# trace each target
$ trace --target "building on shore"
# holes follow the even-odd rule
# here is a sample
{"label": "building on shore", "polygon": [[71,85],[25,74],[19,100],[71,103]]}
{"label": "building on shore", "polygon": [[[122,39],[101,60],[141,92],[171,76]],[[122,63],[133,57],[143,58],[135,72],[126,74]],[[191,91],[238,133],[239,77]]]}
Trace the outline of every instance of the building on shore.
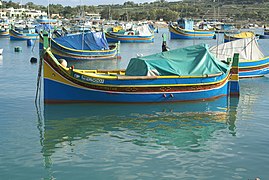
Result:
{"label": "building on shore", "polygon": [[15,9],[12,7],[8,8],[3,8],[0,13],[1,18],[6,17],[11,19],[18,18],[35,18],[41,16],[47,16],[47,13],[40,10],[31,9],[27,9],[23,8]]}

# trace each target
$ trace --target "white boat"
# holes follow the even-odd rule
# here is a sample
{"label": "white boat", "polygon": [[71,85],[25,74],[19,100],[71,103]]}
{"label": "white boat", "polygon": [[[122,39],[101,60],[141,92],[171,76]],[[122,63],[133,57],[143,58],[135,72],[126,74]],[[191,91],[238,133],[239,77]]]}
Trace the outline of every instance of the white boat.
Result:
{"label": "white boat", "polygon": [[0,48],[0,54],[1,56],[3,52],[3,48]]}

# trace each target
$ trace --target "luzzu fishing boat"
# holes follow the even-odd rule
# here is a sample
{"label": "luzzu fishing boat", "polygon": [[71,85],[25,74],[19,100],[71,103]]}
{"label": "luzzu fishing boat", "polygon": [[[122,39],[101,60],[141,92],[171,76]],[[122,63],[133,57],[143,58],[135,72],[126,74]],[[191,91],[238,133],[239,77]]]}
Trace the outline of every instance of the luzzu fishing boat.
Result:
{"label": "luzzu fishing boat", "polygon": [[269,74],[269,56],[264,56],[264,55],[260,49],[256,39],[254,38],[245,38],[241,39],[225,43],[211,47],[210,50],[217,58],[221,60],[225,60],[232,57],[234,53],[239,53],[239,77],[241,78],[245,78],[260,77]]}
{"label": "luzzu fishing boat", "polygon": [[171,39],[209,39],[211,38],[212,40],[215,34],[215,31],[198,29],[194,29],[193,27],[194,23],[192,20],[187,20],[182,18],[177,21],[178,24],[175,26],[171,24],[169,24],[168,28],[169,28]]}
{"label": "luzzu fishing boat", "polygon": [[24,30],[20,32],[13,29],[11,29],[9,30],[10,40],[35,40],[39,38],[39,36],[36,32],[35,34],[35,29],[31,29],[25,28],[26,29],[22,29]]}
{"label": "luzzu fishing boat", "polygon": [[9,36],[9,29],[8,28],[4,28],[4,27],[0,29],[0,37],[5,37]]}
{"label": "luzzu fishing boat", "polygon": [[[238,54],[233,59],[232,66],[224,63],[216,59],[209,51],[207,45],[197,45],[190,47],[168,51],[148,56],[137,58],[132,58],[126,70],[80,70],[73,67],[67,68],[61,65],[48,48],[42,53],[42,58],[44,62],[44,103],[91,102],[135,103],[189,101],[210,99],[227,95],[239,95],[238,70]],[[44,47],[49,46],[45,36],[44,43]]]}
{"label": "luzzu fishing boat", "polygon": [[214,31],[202,30],[189,30],[183,29],[179,27],[173,26],[171,23],[169,26],[170,36],[171,34],[171,39],[205,39],[213,39],[215,33]]}
{"label": "luzzu fishing boat", "polygon": [[6,18],[0,18],[0,37],[5,37],[9,36],[9,20]]}
{"label": "luzzu fishing boat", "polygon": [[149,43],[154,42],[154,32],[153,32],[149,29],[148,25],[143,25],[145,26],[138,26],[136,29],[127,31],[122,29],[115,32],[111,30],[108,30],[106,33],[106,38],[108,42],[113,43],[120,41],[122,43]]}
{"label": "luzzu fishing boat", "polygon": [[[56,38],[50,38],[51,47],[51,51],[57,59],[58,58],[62,58],[66,60],[81,60],[114,59],[121,56],[119,56],[119,44],[117,43],[110,45],[108,43],[105,37],[103,32],[86,32],[88,33],[74,34],[70,35]],[[43,38],[44,37],[40,36],[40,47],[42,50],[43,46]]]}
{"label": "luzzu fishing boat", "polygon": [[224,43],[227,42],[228,42],[240,39],[251,38],[255,37],[255,33],[251,32],[241,32],[237,33],[224,33]]}

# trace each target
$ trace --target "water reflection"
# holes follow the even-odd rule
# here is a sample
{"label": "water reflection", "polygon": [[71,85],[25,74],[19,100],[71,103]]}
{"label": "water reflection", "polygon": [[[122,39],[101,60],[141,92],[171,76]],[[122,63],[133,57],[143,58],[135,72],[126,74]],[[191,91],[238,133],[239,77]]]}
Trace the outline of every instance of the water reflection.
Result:
{"label": "water reflection", "polygon": [[42,150],[46,166],[50,167],[52,163],[50,157],[58,150],[67,146],[71,146],[76,142],[82,140],[87,140],[89,147],[92,142],[98,141],[98,137],[104,137],[109,143],[109,139],[117,139],[122,146],[126,143],[131,143],[138,146],[146,146],[150,148],[178,148],[188,151],[203,151],[207,141],[214,137],[215,132],[226,129],[230,133],[235,135],[235,124],[238,99],[227,99],[227,97],[223,97],[216,100],[190,103],[151,104],[92,104],[44,105],[44,121],[38,124],[43,124],[43,128],[39,127],[41,134],[41,138]]}
{"label": "water reflection", "polygon": [[[269,81],[268,74],[267,76],[259,78],[246,79],[240,80],[240,89],[244,89],[241,91],[240,98],[240,115],[241,113],[243,117],[248,117],[253,114],[255,114],[260,111],[262,115],[263,113],[263,107],[266,107],[268,103],[267,97],[269,97],[269,93],[267,90],[269,87]],[[262,107],[258,107],[261,102],[262,106]],[[241,118],[244,119],[246,118]]]}
{"label": "water reflection", "polygon": [[3,55],[0,55],[0,66],[3,66]]}

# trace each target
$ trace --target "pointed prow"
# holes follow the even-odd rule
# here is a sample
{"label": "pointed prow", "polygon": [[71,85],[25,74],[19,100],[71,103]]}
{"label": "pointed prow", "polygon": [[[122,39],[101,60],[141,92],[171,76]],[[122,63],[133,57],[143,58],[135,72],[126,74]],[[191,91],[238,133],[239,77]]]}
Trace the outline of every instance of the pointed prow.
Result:
{"label": "pointed prow", "polygon": [[240,92],[238,91],[240,91],[239,84],[239,54],[237,53],[235,53],[233,58],[232,65],[230,73],[229,86],[230,96],[235,96],[239,97]]}

